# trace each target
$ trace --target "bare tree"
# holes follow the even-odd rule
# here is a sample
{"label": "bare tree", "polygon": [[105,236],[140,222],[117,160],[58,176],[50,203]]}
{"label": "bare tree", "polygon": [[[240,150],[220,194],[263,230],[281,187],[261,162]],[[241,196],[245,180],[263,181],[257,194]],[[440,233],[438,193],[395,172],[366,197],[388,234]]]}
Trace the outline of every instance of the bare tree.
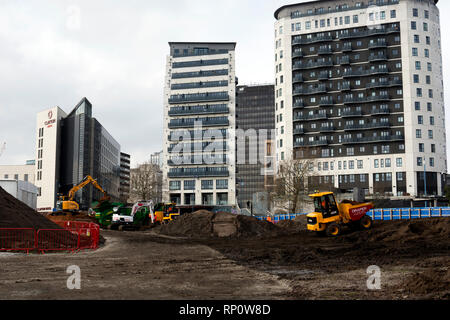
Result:
{"label": "bare tree", "polygon": [[314,160],[305,159],[299,160],[291,159],[281,162],[275,179],[275,186],[273,190],[272,198],[278,205],[280,207],[291,212],[298,212],[300,200],[308,193],[308,179],[314,172]]}
{"label": "bare tree", "polygon": [[133,202],[141,200],[152,200],[155,202],[160,202],[162,195],[162,173],[159,166],[148,161],[139,165],[135,168],[131,170],[131,184],[130,197]]}

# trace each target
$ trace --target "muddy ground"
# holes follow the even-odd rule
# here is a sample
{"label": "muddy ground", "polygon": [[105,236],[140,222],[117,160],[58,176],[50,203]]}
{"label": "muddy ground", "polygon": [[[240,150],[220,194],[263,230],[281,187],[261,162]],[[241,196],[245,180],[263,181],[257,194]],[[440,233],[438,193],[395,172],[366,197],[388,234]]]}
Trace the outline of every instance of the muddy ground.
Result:
{"label": "muddy ground", "polygon": [[[28,255],[7,253],[0,253],[0,297],[6,299],[339,299],[450,299],[449,269],[450,261],[450,240],[447,233],[449,223],[430,222],[378,222],[371,231],[348,232],[337,239],[324,238],[308,233],[301,228],[284,228],[282,233],[274,237],[222,239],[217,238],[199,239],[166,236],[151,232],[131,232],[101,231],[106,240],[105,245],[96,251],[88,251],[71,254]],[[67,266],[78,265],[81,270],[81,290],[69,290],[65,284],[69,276],[66,272]],[[367,268],[374,264],[381,268],[381,290],[367,290]]]}

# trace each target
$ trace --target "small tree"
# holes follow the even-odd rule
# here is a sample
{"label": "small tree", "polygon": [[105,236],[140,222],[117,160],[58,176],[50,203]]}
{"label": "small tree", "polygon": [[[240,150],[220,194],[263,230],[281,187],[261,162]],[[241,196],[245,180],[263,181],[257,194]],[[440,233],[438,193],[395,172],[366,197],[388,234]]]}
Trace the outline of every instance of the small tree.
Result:
{"label": "small tree", "polygon": [[162,174],[160,169],[158,165],[153,164],[149,161],[139,164],[137,168],[131,170],[131,188],[130,192],[132,201],[147,200],[152,200],[155,202],[161,201],[162,191]]}
{"label": "small tree", "polygon": [[301,198],[308,192],[308,177],[313,174],[314,162],[311,160],[306,159],[298,160],[292,159],[281,162],[279,167],[278,172],[275,178],[275,185],[272,197],[278,204],[291,212],[297,212]]}

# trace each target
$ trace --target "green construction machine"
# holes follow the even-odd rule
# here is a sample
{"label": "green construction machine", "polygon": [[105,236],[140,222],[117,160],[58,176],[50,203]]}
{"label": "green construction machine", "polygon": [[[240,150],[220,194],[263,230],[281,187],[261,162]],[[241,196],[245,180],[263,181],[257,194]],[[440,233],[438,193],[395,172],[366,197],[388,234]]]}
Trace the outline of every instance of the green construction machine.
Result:
{"label": "green construction machine", "polygon": [[107,228],[111,225],[112,221],[112,217],[114,213],[114,208],[124,206],[124,204],[119,202],[116,202],[104,201],[102,202],[95,202],[91,204],[91,208],[89,210],[89,215],[95,218],[100,226],[104,228]]}

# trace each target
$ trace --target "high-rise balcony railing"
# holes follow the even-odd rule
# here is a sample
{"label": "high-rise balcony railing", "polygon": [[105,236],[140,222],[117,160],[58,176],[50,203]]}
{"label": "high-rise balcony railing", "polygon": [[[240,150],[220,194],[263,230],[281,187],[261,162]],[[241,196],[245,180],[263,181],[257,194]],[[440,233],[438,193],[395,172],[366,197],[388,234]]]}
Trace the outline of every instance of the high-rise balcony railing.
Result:
{"label": "high-rise balcony railing", "polygon": [[227,117],[219,117],[217,118],[213,118],[183,119],[172,119],[169,124],[168,126],[170,129],[179,128],[189,128],[194,127],[196,123],[201,123],[202,126],[227,126],[229,125],[229,121]]}
{"label": "high-rise balcony railing", "polygon": [[366,84],[366,88],[377,88],[384,87],[401,86],[402,84],[402,80],[397,80],[383,81],[379,80],[381,81],[377,81],[371,82]]}
{"label": "high-rise balcony railing", "polygon": [[210,167],[205,167],[203,168],[184,168],[170,169],[168,173],[168,178],[174,178],[205,177],[229,177],[229,172],[227,167],[216,168]]}
{"label": "high-rise balcony railing", "polygon": [[373,55],[369,55],[368,60],[368,61],[373,62],[380,61],[384,61],[388,60],[388,58],[386,54],[371,54]]}
{"label": "high-rise balcony railing", "polygon": [[316,114],[311,114],[313,115],[308,114],[304,115],[302,114],[298,114],[294,115],[294,121],[302,121],[319,120],[323,120],[328,118],[328,115],[325,113],[318,113]]}
{"label": "high-rise balcony railing", "polygon": [[384,142],[403,141],[405,140],[404,135],[390,135],[386,136],[378,136],[360,137],[356,137],[347,139],[343,139],[340,144],[356,144],[369,143]]}
{"label": "high-rise balcony railing", "polygon": [[348,111],[344,111],[341,113],[341,117],[343,118],[347,118],[356,117],[362,116],[362,111],[360,110],[352,110]]}
{"label": "high-rise balcony railing", "polygon": [[213,135],[216,140],[221,139],[228,139],[228,133],[227,129],[217,129],[217,132],[216,129],[197,130],[193,130],[183,129],[172,131],[168,138],[169,141],[179,141],[183,139],[198,140],[202,140]]}
{"label": "high-rise balcony railing", "polygon": [[390,100],[390,98],[388,94],[377,94],[377,95],[362,97],[344,97],[344,102],[345,104],[362,103],[369,102],[382,101],[386,101]]}
{"label": "high-rise balcony railing", "polygon": [[200,155],[196,156],[174,157],[172,159],[168,160],[168,165],[171,166],[195,165],[202,165],[223,164],[227,164],[229,163],[228,158],[226,155],[219,155],[214,157],[209,155]]}
{"label": "high-rise balcony railing", "polygon": [[205,151],[206,149],[217,152],[222,151],[228,151],[229,149],[227,143],[222,141],[210,141],[208,142],[203,142],[185,143],[181,142],[172,144],[168,147],[168,153],[198,152]]}
{"label": "high-rise balcony railing", "polygon": [[332,54],[333,52],[332,48],[328,47],[320,47],[318,50],[318,55],[323,55]]}
{"label": "high-rise balcony railing", "polygon": [[303,134],[305,133],[305,129],[303,128],[294,128],[294,135]]}
{"label": "high-rise balcony railing", "polygon": [[216,92],[212,93],[208,93],[188,94],[172,95],[169,99],[169,103],[172,104],[190,103],[195,102],[199,102],[222,101],[228,101],[229,97],[228,92]]}
{"label": "high-rise balcony railing", "polygon": [[295,141],[294,143],[294,147],[308,147],[321,146],[325,146],[329,144],[330,142],[327,140],[317,140],[313,141]]}
{"label": "high-rise balcony railing", "polygon": [[330,77],[329,72],[327,71],[321,71],[318,76],[318,80],[328,80]]}
{"label": "high-rise balcony railing", "polygon": [[226,80],[222,81],[218,81],[198,82],[188,83],[172,84],[171,87],[172,90],[193,89],[202,88],[226,87],[228,86],[228,82],[229,81]]}
{"label": "high-rise balcony railing", "polygon": [[319,101],[319,106],[327,106],[334,105],[334,101],[331,97],[327,97],[325,98],[321,98]]}
{"label": "high-rise balcony railing", "polygon": [[376,68],[364,70],[356,70],[348,69],[344,71],[343,76],[345,78],[354,77],[358,77],[372,75],[381,74],[385,74],[389,73],[389,71],[387,67],[378,67],[380,68]]}
{"label": "high-rise balcony railing", "polygon": [[180,57],[201,56],[211,55],[226,54],[230,51],[227,49],[216,49],[218,50],[212,49],[208,49],[206,50],[191,50],[175,53],[174,52],[173,57],[177,58]]}
{"label": "high-rise balcony railing", "polygon": [[350,61],[350,57],[346,55],[347,56],[342,56],[339,61],[341,65],[346,65],[351,63]]}
{"label": "high-rise balcony railing", "polygon": [[391,33],[395,33],[400,32],[400,28],[398,27],[389,27],[385,28],[379,27],[381,28],[377,28],[366,30],[361,30],[350,32],[351,31],[343,32],[337,36],[341,40],[355,38],[364,38],[369,36],[378,35],[383,35]]}
{"label": "high-rise balcony railing", "polygon": [[204,77],[208,77],[219,76],[228,75],[228,69],[223,69],[221,70],[215,70],[201,71],[193,72],[173,73],[172,75],[172,79],[193,78]]}
{"label": "high-rise balcony railing", "polygon": [[325,67],[333,66],[333,62],[329,60],[328,61],[306,62],[308,63],[302,62],[297,62],[293,64],[293,70],[298,70],[311,69]]}
{"label": "high-rise balcony railing", "polygon": [[173,62],[172,67],[175,68],[180,68],[197,67],[202,66],[223,65],[228,65],[229,61],[228,59],[214,59],[210,60],[199,60],[193,61],[177,62]]}
{"label": "high-rise balcony railing", "polygon": [[171,116],[192,115],[205,114],[212,114],[229,113],[229,107],[225,104],[222,104],[218,105],[202,105],[192,106],[174,107],[170,108],[169,113],[167,113]]}
{"label": "high-rise balcony railing", "polygon": [[384,128],[388,128],[392,125],[388,122],[380,122],[376,123],[371,123],[351,125],[345,125],[344,129],[347,131],[357,130],[376,129]]}
{"label": "high-rise balcony railing", "polygon": [[301,39],[299,36],[294,37],[292,41],[292,44],[296,45],[297,44],[309,44],[313,43],[329,41],[333,41],[333,37],[328,35],[325,35],[321,36],[316,36],[314,37]]}
{"label": "high-rise balcony railing", "polygon": [[350,52],[354,49],[353,48],[351,43],[344,43],[344,45],[342,47],[342,52]]}
{"label": "high-rise balcony railing", "polygon": [[322,126],[314,130],[321,132],[332,132],[336,130],[337,129],[333,126]]}
{"label": "high-rise balcony railing", "polygon": [[378,94],[376,95],[372,95],[367,97],[367,102],[385,101],[389,101],[390,99],[389,95],[387,94]]}
{"label": "high-rise balcony railing", "polygon": [[379,48],[383,48],[387,47],[387,42],[385,40],[381,40],[379,39],[378,41],[374,41],[369,43],[368,48],[371,49]]}
{"label": "high-rise balcony railing", "polygon": [[293,78],[293,83],[300,83],[304,81],[303,78],[302,74],[296,74]]}
{"label": "high-rise balcony railing", "polygon": [[293,104],[293,108],[303,108],[305,106],[303,100],[295,100]]}
{"label": "high-rise balcony railing", "polygon": [[310,95],[322,93],[326,93],[327,91],[327,87],[324,85],[319,85],[318,87],[314,87],[302,88],[302,87],[294,89],[293,94],[296,95]]}
{"label": "high-rise balcony railing", "polygon": [[370,114],[373,115],[383,115],[390,114],[390,109],[388,108],[375,108],[371,110]]}
{"label": "high-rise balcony railing", "polygon": [[301,50],[294,50],[292,54],[292,57],[295,58],[303,57],[303,51]]}

